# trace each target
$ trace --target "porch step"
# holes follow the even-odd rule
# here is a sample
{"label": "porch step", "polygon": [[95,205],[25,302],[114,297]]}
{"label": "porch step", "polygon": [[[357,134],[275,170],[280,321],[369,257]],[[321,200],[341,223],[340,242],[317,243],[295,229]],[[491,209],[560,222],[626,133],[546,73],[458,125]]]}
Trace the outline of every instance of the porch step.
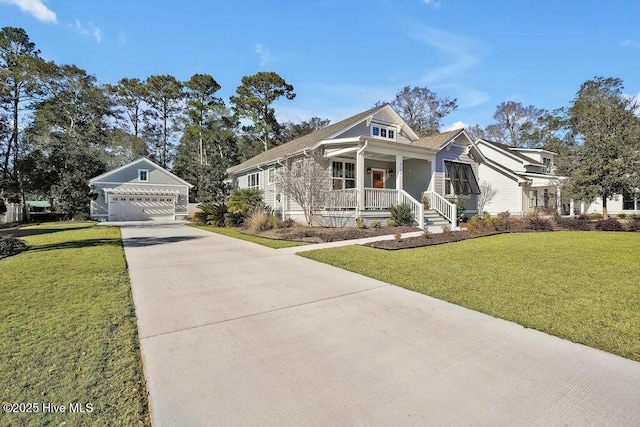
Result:
{"label": "porch step", "polygon": [[436,210],[431,209],[424,211],[424,226],[439,226],[450,225],[450,222],[445,218],[439,214]]}

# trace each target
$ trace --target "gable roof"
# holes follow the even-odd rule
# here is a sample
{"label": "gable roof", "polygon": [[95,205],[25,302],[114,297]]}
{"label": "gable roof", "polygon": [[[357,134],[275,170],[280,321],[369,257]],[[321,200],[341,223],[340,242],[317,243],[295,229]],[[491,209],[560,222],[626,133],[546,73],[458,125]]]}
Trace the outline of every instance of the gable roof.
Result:
{"label": "gable roof", "polygon": [[153,167],[158,170],[168,175],[176,180],[182,184],[186,185],[190,188],[193,188],[193,185],[187,182],[159,165],[156,164],[144,156],[129,163],[90,179],[89,182],[91,184],[95,182],[104,181],[105,178],[111,175],[133,166],[135,165],[142,166],[146,165]]}
{"label": "gable roof", "polygon": [[504,144],[489,140],[485,139],[479,139],[478,142],[483,142],[494,147],[515,157],[516,157],[525,162],[531,164],[535,166],[544,166],[543,164],[523,154],[516,150],[510,149],[513,148]]}
{"label": "gable roof", "polygon": [[295,139],[286,143],[263,152],[240,164],[227,169],[228,174],[232,174],[236,172],[254,167],[281,159],[288,155],[312,148],[318,143],[325,139],[331,138],[344,131],[354,126],[380,111],[387,108],[392,108],[387,104],[380,106],[376,106],[372,108],[348,118],[311,133]]}
{"label": "gable roof", "polygon": [[[431,136],[423,137],[413,142],[412,144],[428,148],[441,149],[453,140],[455,140],[461,133],[465,132],[464,129],[456,129],[454,130],[437,134]],[[469,141],[473,142],[472,141],[469,137]]]}

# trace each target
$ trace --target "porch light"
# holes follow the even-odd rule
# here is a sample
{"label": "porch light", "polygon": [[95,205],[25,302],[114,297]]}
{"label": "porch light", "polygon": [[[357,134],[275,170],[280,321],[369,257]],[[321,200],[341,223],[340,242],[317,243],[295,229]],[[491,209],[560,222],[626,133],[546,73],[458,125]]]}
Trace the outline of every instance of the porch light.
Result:
{"label": "porch light", "polygon": [[372,174],[372,170],[371,167],[368,167],[366,170],[367,174],[371,174],[370,175]]}
{"label": "porch light", "polygon": [[394,174],[394,173],[393,169],[389,169],[388,171],[388,175],[391,176],[395,175]]}

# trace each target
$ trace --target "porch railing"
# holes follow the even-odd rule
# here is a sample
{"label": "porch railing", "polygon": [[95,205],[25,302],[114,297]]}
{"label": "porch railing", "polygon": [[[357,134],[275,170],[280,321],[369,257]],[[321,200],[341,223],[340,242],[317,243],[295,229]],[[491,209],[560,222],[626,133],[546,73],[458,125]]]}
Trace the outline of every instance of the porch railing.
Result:
{"label": "porch railing", "polygon": [[397,195],[397,190],[393,189],[365,188],[365,209],[388,209],[392,205],[397,203],[398,196]]}
{"label": "porch railing", "polygon": [[349,189],[334,190],[330,192],[326,205],[327,208],[334,209],[353,209],[357,208],[357,189],[353,188]]}
{"label": "porch railing", "polygon": [[423,203],[419,202],[404,190],[398,190],[398,204],[404,204],[410,205],[414,219],[417,223],[419,228],[424,229],[424,210]]}
{"label": "porch railing", "polygon": [[442,196],[434,192],[429,192],[428,195],[429,195],[430,207],[440,213],[444,217],[451,222],[452,227],[457,227],[457,209],[456,205],[451,203]]}

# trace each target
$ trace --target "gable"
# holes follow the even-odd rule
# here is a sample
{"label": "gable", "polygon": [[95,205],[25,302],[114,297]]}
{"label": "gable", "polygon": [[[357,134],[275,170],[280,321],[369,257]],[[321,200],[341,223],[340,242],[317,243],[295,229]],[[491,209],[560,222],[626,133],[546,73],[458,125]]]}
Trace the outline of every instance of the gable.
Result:
{"label": "gable", "polygon": [[[193,186],[160,166],[145,158],[140,158],[130,163],[93,178],[88,182],[92,184],[100,183],[133,184],[147,185],[151,184],[160,185],[183,185],[192,188]],[[139,170],[148,171],[148,180],[143,182],[139,180]]]}

